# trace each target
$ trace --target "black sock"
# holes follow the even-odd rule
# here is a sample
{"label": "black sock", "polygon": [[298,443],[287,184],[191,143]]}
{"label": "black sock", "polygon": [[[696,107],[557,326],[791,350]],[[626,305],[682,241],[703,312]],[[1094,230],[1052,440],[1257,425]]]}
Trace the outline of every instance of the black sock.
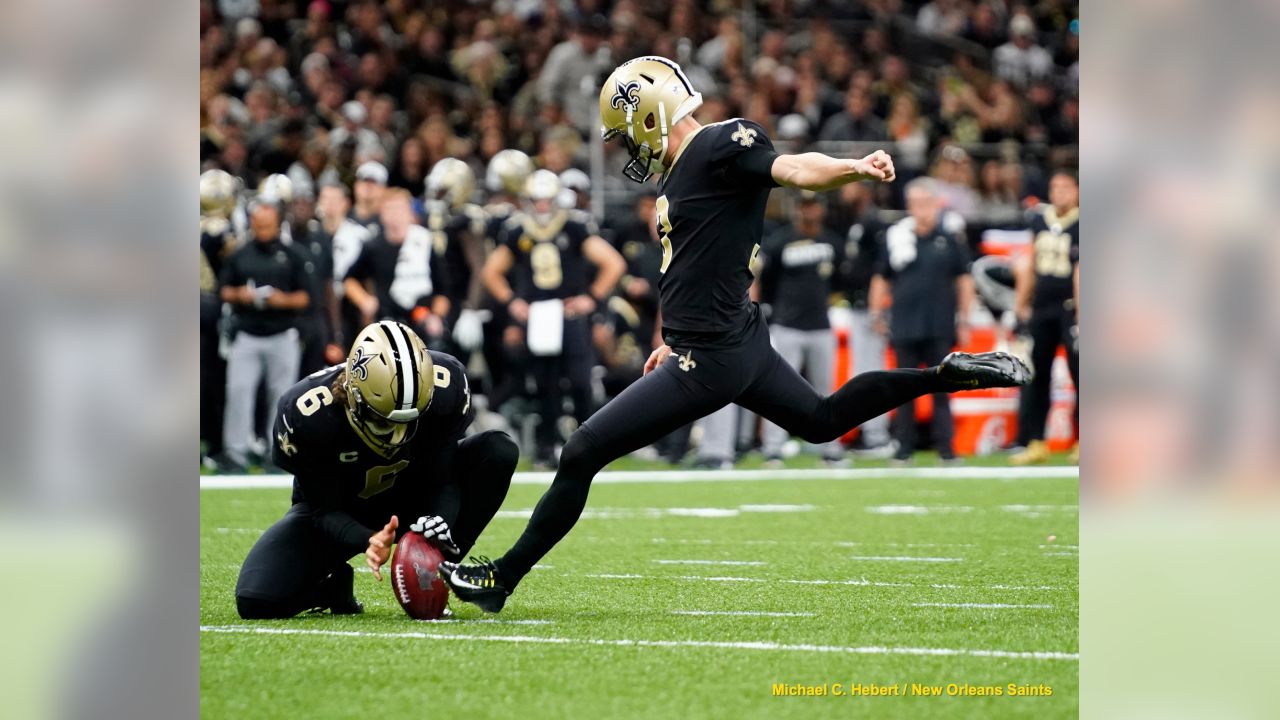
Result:
{"label": "black sock", "polygon": [[538,503],[525,530],[511,549],[494,563],[504,586],[509,590],[514,589],[528,571],[570,531],[580,516],[587,500],[591,482],[599,471],[611,458],[605,457],[584,429],[580,429],[570,439],[563,449],[556,474],[550,487]]}

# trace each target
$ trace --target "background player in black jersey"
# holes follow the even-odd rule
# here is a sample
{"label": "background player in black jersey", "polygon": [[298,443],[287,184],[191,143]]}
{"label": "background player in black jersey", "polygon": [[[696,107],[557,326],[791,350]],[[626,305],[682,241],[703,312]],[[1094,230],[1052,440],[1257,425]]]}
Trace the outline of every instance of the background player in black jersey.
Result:
{"label": "background player in black jersey", "polygon": [[416,223],[409,192],[399,187],[387,191],[381,207],[379,233],[363,246],[361,254],[348,271],[344,284],[347,295],[361,311],[365,323],[380,319],[390,319],[407,324],[422,332],[435,347],[443,339],[445,330],[444,320],[450,312],[449,277],[427,230]]}
{"label": "background player in black jersey", "polygon": [[485,217],[480,207],[470,201],[476,185],[475,174],[469,165],[456,158],[443,158],[434,165],[426,178],[423,225],[431,236],[434,252],[449,280],[447,291],[450,308],[445,324],[454,329],[451,341],[444,345],[466,363],[471,351],[479,348],[482,341],[482,319],[477,315],[481,300],[482,285],[479,280],[479,271],[485,259],[484,239]]}
{"label": "background player in black jersey", "polygon": [[[1065,347],[1070,373],[1079,395],[1078,312],[1079,248],[1079,188],[1075,176],[1060,171],[1051,178],[1049,189],[1050,206],[1032,219],[1033,251],[1028,262],[1018,263],[1015,276],[1015,313],[1032,340],[1031,363],[1035,376],[1030,386],[1022,392],[1017,443],[1026,449],[1010,458],[1013,464],[1041,463],[1049,460],[1049,450],[1044,440],[1047,415],[1050,407],[1051,368],[1058,347]],[[1078,404],[1075,423],[1078,428]]]}
{"label": "background player in black jersey", "polygon": [[[486,204],[482,208],[485,215],[484,249],[487,258],[500,242],[503,225],[518,211],[519,197],[529,176],[535,170],[532,161],[524,152],[512,148],[497,152],[490,160],[485,171],[485,189],[489,194]],[[517,377],[523,378],[518,367],[511,366],[503,340],[504,331],[509,325],[506,304],[498,302],[486,292],[482,296],[481,314],[473,319],[482,322],[483,353],[488,372],[489,387],[483,388],[491,408],[499,407],[518,390]]]}
{"label": "background player in black jersey", "polygon": [[[835,269],[842,264],[841,238],[823,227],[824,209],[817,196],[811,193],[800,197],[794,224],[780,228],[762,245],[759,284],[761,304],[771,307],[769,322],[772,344],[787,363],[802,373],[814,388],[824,393],[829,391],[833,382],[836,341],[827,315]],[[770,465],[780,464],[782,446],[786,438],[786,431],[773,423],[765,422],[762,452]],[[833,441],[820,447],[826,461],[838,461],[844,452],[838,442]]]}
{"label": "background player in black jersey", "polygon": [[295,476],[291,508],[255,543],[242,567],[235,591],[239,614],[245,618],[285,618],[307,610],[331,610],[336,614],[358,613],[363,609],[353,596],[353,574],[347,560],[363,552],[368,565],[379,580],[393,543],[407,531],[420,532],[439,546],[446,557],[461,558],[492,518],[504,500],[519,453],[512,439],[497,430],[463,437],[473,418],[469,385],[462,365],[451,356],[427,350],[421,339],[405,325],[384,320],[361,330],[345,363],[318,371],[291,387],[278,404],[273,435],[274,463]]}
{"label": "background player in black jersey", "polygon": [[[557,437],[556,421],[562,414],[566,388],[573,401],[575,418],[581,425],[590,413],[590,370],[593,362],[590,317],[605,301],[626,269],[625,260],[602,238],[588,216],[558,207],[556,200],[562,188],[555,173],[539,169],[527,180],[528,211],[516,214],[504,227],[499,243],[481,270],[485,286],[497,301],[506,305],[512,323],[509,333],[509,344],[522,344],[527,351],[526,366],[535,379],[541,409],[535,462],[552,465]],[[561,342],[558,351],[539,352],[530,319],[531,306],[546,301],[562,301]],[[595,280],[588,285],[588,265],[595,266]]]}
{"label": "background player in black jersey", "polygon": [[236,204],[237,181],[226,171],[212,169],[201,174],[200,183],[200,439],[204,445],[202,462],[214,467],[213,458],[221,454],[223,445],[223,415],[225,392],[225,361],[219,350],[221,339],[219,324],[222,318],[222,304],[219,278],[225,258],[236,248],[237,242],[230,218]]}
{"label": "background player in black jersey", "polygon": [[926,393],[1026,384],[1029,373],[1019,360],[1005,353],[951,354],[937,367],[861,373],[828,397],[818,393],[773,350],[758,307],[749,301],[750,263],[762,238],[764,209],[771,188],[781,185],[819,191],[862,180],[893,181],[893,160],[881,150],[859,160],[838,159],[817,153],[778,155],[760,124],[738,118],[703,126],[690,115],[702,100],[678,65],[662,57],[642,57],[620,65],[605,82],[600,95],[603,138],[622,140],[631,159],[622,172],[637,183],[662,172],[655,214],[664,254],[660,290],[664,341],[646,362],[646,375],[590,418],[565,445],[553,483],[535,509],[526,530],[510,550],[494,562],[467,565],[445,562],[439,572],[459,597],[495,613],[527,571],[571,529],[583,510],[593,476],[610,461],[649,444],[677,427],[735,402],[810,442],[829,442],[860,423]]}

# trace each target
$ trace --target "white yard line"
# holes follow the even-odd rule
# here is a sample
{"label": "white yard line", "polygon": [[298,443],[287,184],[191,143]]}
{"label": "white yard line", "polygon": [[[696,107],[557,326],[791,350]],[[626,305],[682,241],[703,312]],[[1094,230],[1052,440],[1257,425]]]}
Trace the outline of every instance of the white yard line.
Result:
{"label": "white yard line", "polygon": [[654,559],[653,563],[668,565],[712,565],[735,566],[763,566],[768,563],[761,561],[710,560],[694,559]]}
{"label": "white yard line", "polygon": [[[1079,477],[1079,468],[1072,466],[1038,467],[853,468],[843,469],[745,470],[686,470],[610,471],[597,474],[594,484],[720,482],[832,480],[869,480],[889,478],[946,480],[1007,480],[1074,479]],[[238,489],[287,488],[292,486],[292,477],[285,475],[223,475],[200,477],[200,489]],[[516,472],[512,484],[548,485],[555,475],[549,472]]]}
{"label": "white yard line", "polygon": [[914,603],[913,607],[957,608],[994,609],[1053,609],[1053,605],[1043,604],[1016,604],[994,603],[945,603],[927,602],[925,603]]}
{"label": "white yard line", "polygon": [[760,611],[712,611],[690,610],[674,610],[670,613],[674,615],[691,616],[721,616],[764,617],[813,617],[817,614],[810,612],[782,612]]}
{"label": "white yard line", "polygon": [[964,558],[952,557],[927,557],[905,556],[850,556],[851,560],[866,561],[907,562],[944,563],[959,562],[963,562]]}
{"label": "white yard line", "polygon": [[602,579],[687,581],[696,582],[727,582],[814,585],[837,585],[867,587],[928,587],[936,589],[977,589],[1019,591],[1063,591],[1067,588],[1043,585],[1037,586],[1015,585],[968,585],[933,583],[918,583],[871,581],[864,578],[844,579],[800,579],[760,578],[733,576],[667,575],[647,575],[631,573],[584,573],[582,574],[562,574],[566,576]]}
{"label": "white yard line", "polygon": [[766,651],[878,655],[947,656],[1032,660],[1056,660],[1079,661],[1078,653],[1047,651],[1023,651],[979,649],[891,647],[879,646],[842,646],[799,644],[786,644],[771,642],[738,642],[682,640],[603,639],[506,635],[479,635],[413,632],[375,632],[225,625],[202,625],[200,629],[203,633],[262,635],[293,635],[397,640],[412,639],[469,642],[519,643],[650,648],[697,648]]}

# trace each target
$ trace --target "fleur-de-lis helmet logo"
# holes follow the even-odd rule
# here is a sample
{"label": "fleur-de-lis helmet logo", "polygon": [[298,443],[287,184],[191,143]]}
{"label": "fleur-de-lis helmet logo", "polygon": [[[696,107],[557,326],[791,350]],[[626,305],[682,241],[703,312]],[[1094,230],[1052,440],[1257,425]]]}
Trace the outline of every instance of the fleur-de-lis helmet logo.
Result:
{"label": "fleur-de-lis helmet logo", "polygon": [[639,95],[640,85],[638,81],[632,81],[624,84],[620,79],[616,83],[616,92],[611,98],[611,106],[615,109],[622,109],[626,107],[634,111],[639,107]]}
{"label": "fleur-de-lis helmet logo", "polygon": [[368,378],[368,370],[367,366],[374,356],[365,354],[363,346],[357,348],[351,360],[351,371],[354,375],[358,376],[361,381],[366,381]]}

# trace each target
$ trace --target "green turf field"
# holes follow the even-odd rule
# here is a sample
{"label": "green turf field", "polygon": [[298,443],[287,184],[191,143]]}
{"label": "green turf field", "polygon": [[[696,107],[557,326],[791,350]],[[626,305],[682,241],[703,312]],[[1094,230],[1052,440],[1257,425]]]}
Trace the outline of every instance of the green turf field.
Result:
{"label": "green turf field", "polygon": [[[411,622],[396,604],[388,584],[357,572],[355,589],[367,612],[355,617],[308,616],[289,621],[245,622],[235,614],[233,589],[240,562],[255,538],[288,507],[287,489],[208,489],[201,492],[201,705],[204,718],[343,718],[393,716],[469,718],[782,717],[1076,717],[1078,706],[1078,481],[1074,478],[1019,478],[992,467],[989,476],[961,479],[907,477],[596,483],[584,519],[526,580],[497,617],[454,600],[455,621]],[[538,484],[516,484],[476,551],[497,555],[516,537],[542,490]],[[774,697],[773,684],[840,685],[846,696]],[[947,696],[950,685],[1000,686],[1007,694],[999,697]],[[853,683],[898,686],[903,696],[849,697]],[[1008,697],[1008,684],[1052,687],[1052,697]],[[912,684],[940,687],[942,697],[911,696]]]}

